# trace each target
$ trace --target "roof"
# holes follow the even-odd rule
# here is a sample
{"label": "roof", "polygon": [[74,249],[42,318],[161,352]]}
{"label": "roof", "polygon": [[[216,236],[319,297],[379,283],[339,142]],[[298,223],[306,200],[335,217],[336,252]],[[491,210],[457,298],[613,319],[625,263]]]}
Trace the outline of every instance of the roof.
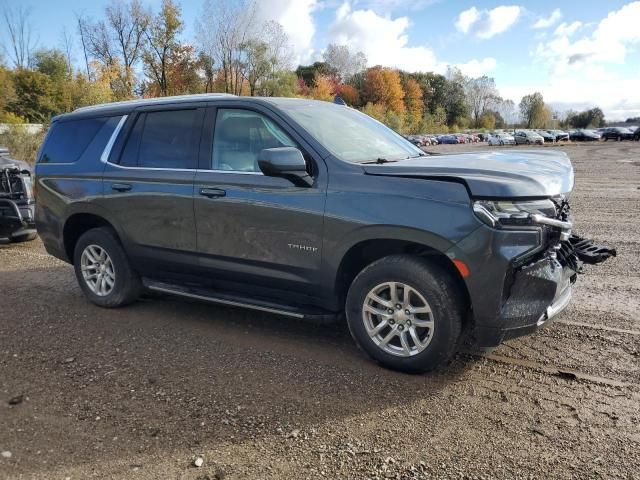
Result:
{"label": "roof", "polygon": [[221,93],[210,93],[206,94],[197,94],[139,99],[101,104],[79,108],[70,113],[63,114],[54,117],[53,121],[61,119],[67,119],[79,117],[91,117],[97,115],[115,115],[128,113],[135,108],[153,105],[199,102],[215,100],[236,100],[266,102],[276,105],[289,105],[292,103],[319,103],[326,104],[332,102],[322,102],[316,100],[284,97],[280,98],[276,97],[248,97],[246,96],[238,97],[234,95]]}

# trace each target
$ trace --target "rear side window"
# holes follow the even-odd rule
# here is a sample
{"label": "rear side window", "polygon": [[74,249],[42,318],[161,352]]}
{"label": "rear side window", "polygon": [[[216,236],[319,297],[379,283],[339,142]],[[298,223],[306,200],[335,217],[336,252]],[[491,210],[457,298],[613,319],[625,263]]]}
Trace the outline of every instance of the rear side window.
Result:
{"label": "rear side window", "polygon": [[53,123],[43,146],[39,160],[40,163],[73,163],[88,157],[96,158],[100,156],[117,125],[121,117],[104,117]]}
{"label": "rear side window", "polygon": [[163,111],[142,113],[138,116],[125,145],[119,163],[124,166],[150,168],[168,168],[195,169],[197,165],[198,146],[200,136],[202,112],[196,109]]}

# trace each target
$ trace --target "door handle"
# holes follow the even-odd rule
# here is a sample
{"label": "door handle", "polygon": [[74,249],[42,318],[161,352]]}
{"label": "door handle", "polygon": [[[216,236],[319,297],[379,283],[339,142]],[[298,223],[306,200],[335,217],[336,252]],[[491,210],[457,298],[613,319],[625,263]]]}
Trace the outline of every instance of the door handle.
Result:
{"label": "door handle", "polygon": [[116,183],[111,185],[112,190],[121,192],[130,191],[132,187],[130,184],[124,184]]}
{"label": "door handle", "polygon": [[201,188],[199,192],[201,196],[205,196],[209,198],[215,198],[222,197],[226,196],[226,191],[221,189],[213,188]]}

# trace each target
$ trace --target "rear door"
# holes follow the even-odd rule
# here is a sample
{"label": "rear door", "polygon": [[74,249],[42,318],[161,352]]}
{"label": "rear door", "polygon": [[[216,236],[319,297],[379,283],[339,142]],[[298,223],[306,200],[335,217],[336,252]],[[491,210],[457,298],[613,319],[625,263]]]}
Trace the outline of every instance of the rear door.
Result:
{"label": "rear door", "polygon": [[199,146],[205,109],[202,104],[196,105],[179,104],[175,106],[149,107],[141,108],[127,119],[124,132],[119,138],[105,167],[103,179],[103,205],[115,219],[134,262],[138,268],[147,273],[159,270],[166,271],[178,271],[183,269],[182,264],[195,261],[196,239],[193,205],[193,184],[198,161]]}
{"label": "rear door", "polygon": [[[203,151],[208,147],[208,154],[201,157],[202,163],[196,177],[194,197],[197,228],[197,242],[201,265],[215,278],[225,277],[236,288],[251,290],[256,286],[305,294],[313,292],[322,258],[322,237],[327,178],[325,164],[293,129],[274,112],[261,105],[225,102],[223,107],[210,109],[203,136]],[[287,179],[264,176],[258,166],[257,159],[261,149],[294,145],[302,151],[314,180],[313,187],[296,186]]]}

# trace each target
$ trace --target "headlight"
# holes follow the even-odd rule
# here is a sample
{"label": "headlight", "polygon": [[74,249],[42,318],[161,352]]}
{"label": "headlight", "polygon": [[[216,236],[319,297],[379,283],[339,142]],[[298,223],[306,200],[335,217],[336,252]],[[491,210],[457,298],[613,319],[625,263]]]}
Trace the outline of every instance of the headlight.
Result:
{"label": "headlight", "polygon": [[521,201],[493,200],[481,200],[474,202],[473,209],[477,217],[486,224],[493,227],[510,226],[525,226],[534,224],[530,215],[538,214],[551,218],[555,218],[556,212],[554,203],[548,199],[543,200]]}

